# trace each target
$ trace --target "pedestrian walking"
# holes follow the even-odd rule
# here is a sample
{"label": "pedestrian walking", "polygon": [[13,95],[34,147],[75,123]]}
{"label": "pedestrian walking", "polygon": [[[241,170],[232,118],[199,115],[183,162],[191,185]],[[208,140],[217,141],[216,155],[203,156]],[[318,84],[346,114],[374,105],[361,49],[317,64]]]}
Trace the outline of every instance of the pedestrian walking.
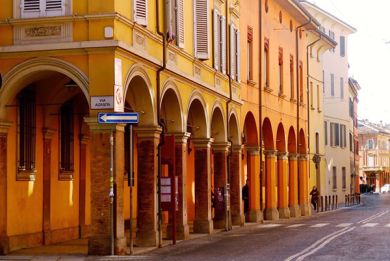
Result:
{"label": "pedestrian walking", "polygon": [[249,212],[249,192],[248,183],[247,180],[243,188],[242,189],[242,199],[244,202],[244,213],[246,217],[248,210]]}
{"label": "pedestrian walking", "polygon": [[311,199],[311,203],[313,206],[314,210],[318,209],[317,208],[318,201],[319,195],[319,193],[316,187],[317,186],[313,186],[313,188],[311,192],[310,191]]}

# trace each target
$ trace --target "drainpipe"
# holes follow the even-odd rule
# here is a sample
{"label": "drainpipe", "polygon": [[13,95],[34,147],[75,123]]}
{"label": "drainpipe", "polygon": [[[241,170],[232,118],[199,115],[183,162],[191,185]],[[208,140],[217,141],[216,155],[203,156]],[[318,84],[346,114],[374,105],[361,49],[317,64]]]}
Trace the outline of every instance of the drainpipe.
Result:
{"label": "drainpipe", "polygon": [[[309,49],[322,39],[321,33],[319,37],[319,38],[308,45],[307,45],[306,49],[307,67],[307,99],[308,103],[307,107],[308,131],[308,147],[309,163],[310,161],[310,139],[311,135],[310,130],[310,115],[309,96],[309,91],[310,93],[309,84],[309,79],[310,75],[309,70]],[[309,165],[308,172],[309,178],[311,173],[310,172],[311,168],[310,167],[310,162]]]}
{"label": "drainpipe", "polygon": [[262,84],[261,84],[263,68],[262,67],[263,53],[262,36],[262,0],[260,0],[259,3],[259,22],[258,20],[259,26],[259,71],[258,86],[259,92],[258,96],[259,102],[259,133],[260,161],[260,211],[263,211],[263,178],[262,180],[264,170],[263,167],[263,154],[262,139],[263,141],[262,132]]}
{"label": "drainpipe", "polygon": [[[300,84],[301,78],[300,80],[299,60],[299,30],[303,27],[310,24],[312,22],[312,18],[310,17],[308,22],[305,23],[299,26],[295,29],[296,31],[296,69],[297,75],[296,79],[297,83],[296,89],[297,99],[297,149],[297,153],[299,153],[300,139],[300,131],[299,126],[300,128],[299,119],[300,115],[299,111],[300,99],[300,94],[299,92],[300,88]],[[299,178],[300,166],[299,161],[297,165],[298,175],[298,180]],[[298,183],[298,204],[299,202],[299,181]]]}
{"label": "drainpipe", "polygon": [[158,189],[157,193],[158,199],[158,223],[159,243],[158,247],[161,248],[162,246],[162,219],[161,196],[161,149],[164,144],[165,125],[163,121],[160,117],[160,102],[161,98],[160,92],[160,88],[161,72],[166,69],[166,40],[164,32],[160,32],[160,15],[159,11],[160,9],[159,0],[156,0],[156,24],[157,34],[162,37],[163,47],[163,64],[157,71],[156,81],[157,93],[157,117],[158,125],[162,128],[162,132],[160,135],[160,141],[158,145],[158,170],[157,179]]}

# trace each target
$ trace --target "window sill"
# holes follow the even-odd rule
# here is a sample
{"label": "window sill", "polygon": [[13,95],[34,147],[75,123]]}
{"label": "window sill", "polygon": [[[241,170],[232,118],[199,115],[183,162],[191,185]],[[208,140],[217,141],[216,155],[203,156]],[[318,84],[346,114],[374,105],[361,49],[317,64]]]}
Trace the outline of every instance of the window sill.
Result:
{"label": "window sill", "polygon": [[292,98],[291,97],[290,102],[295,103],[298,101],[294,98]]}
{"label": "window sill", "polygon": [[286,98],[286,95],[282,93],[280,93],[279,92],[278,97],[282,99]]}
{"label": "window sill", "polygon": [[251,86],[255,86],[256,84],[257,83],[252,80],[247,80],[247,84]]}
{"label": "window sill", "polygon": [[72,181],[74,177],[74,171],[72,170],[61,170],[59,171],[59,175],[58,177],[59,181]]}
{"label": "window sill", "polygon": [[316,109],[312,106],[311,105],[311,110],[315,110]]}
{"label": "window sill", "polygon": [[265,92],[272,93],[273,91],[274,90],[268,87],[269,86],[265,86],[264,89]]}
{"label": "window sill", "polygon": [[35,181],[36,177],[36,173],[37,173],[36,169],[27,170],[19,169],[17,175],[16,180],[19,181]]}

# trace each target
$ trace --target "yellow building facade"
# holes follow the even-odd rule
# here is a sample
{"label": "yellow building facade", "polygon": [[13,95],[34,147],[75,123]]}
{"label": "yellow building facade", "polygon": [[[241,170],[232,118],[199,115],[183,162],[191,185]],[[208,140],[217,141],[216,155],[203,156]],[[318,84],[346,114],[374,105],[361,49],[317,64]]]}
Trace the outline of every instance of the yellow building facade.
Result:
{"label": "yellow building facade", "polygon": [[[50,244],[78,238],[89,238],[88,253],[96,254],[124,254],[131,237],[137,246],[158,246],[162,237],[172,238],[173,215],[160,208],[161,194],[161,177],[177,177],[176,239],[188,239],[190,233],[212,233],[215,228],[228,228],[250,222],[310,215],[308,200],[308,102],[306,92],[308,30],[314,30],[319,26],[296,1],[252,1],[190,0],[143,1],[61,0],[5,0],[0,11],[0,177],[0,253],[5,254],[17,249]],[[122,124],[98,124],[98,112],[137,112],[140,118],[132,136],[129,127]],[[224,206],[223,192],[229,189],[230,208]],[[245,182],[248,186],[248,207],[242,197]],[[127,178],[133,171],[134,185],[130,191]],[[114,155],[112,169],[110,160],[112,151]]]}

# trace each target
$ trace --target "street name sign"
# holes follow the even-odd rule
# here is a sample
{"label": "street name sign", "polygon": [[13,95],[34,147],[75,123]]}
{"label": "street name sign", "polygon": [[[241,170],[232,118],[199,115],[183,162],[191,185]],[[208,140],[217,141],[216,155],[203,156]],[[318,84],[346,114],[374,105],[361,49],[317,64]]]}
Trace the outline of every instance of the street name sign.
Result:
{"label": "street name sign", "polygon": [[119,123],[135,124],[139,123],[139,114],[136,112],[113,113],[104,113],[100,112],[98,115],[98,122],[100,123],[113,124],[121,124]]}
{"label": "street name sign", "polygon": [[91,99],[91,109],[113,109],[114,107],[114,96],[92,96]]}

